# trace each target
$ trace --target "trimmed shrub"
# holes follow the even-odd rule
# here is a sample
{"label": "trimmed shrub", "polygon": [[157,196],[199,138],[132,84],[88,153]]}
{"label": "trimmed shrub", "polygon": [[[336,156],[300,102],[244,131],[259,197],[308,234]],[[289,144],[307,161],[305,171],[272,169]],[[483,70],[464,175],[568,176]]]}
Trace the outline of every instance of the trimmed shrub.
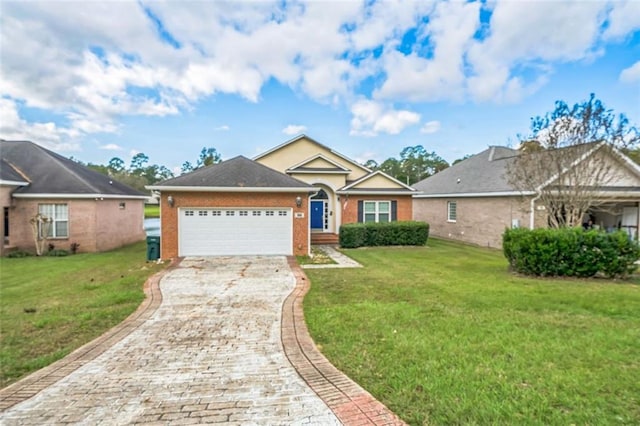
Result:
{"label": "trimmed shrub", "polygon": [[520,229],[507,229],[503,235],[503,252],[513,270],[527,275],[546,276],[591,277],[599,273],[611,278],[624,277],[635,271],[636,267],[635,263],[640,257],[640,246],[623,232],[607,233],[596,230],[585,231],[581,228],[543,229]]}
{"label": "trimmed shrub", "polygon": [[395,221],[397,222],[377,223],[354,223],[342,225],[340,228],[339,241],[342,248],[354,248],[366,246],[414,245],[420,246],[426,244],[429,233],[429,224],[425,222],[411,221]]}
{"label": "trimmed shrub", "polygon": [[33,254],[29,252],[21,250],[15,250],[10,252],[5,256],[8,258],[20,258],[29,257],[33,256]]}
{"label": "trimmed shrub", "polygon": [[56,257],[62,257],[70,255],[68,254],[70,253],[66,250],[60,249],[54,249],[47,252],[47,256]]}

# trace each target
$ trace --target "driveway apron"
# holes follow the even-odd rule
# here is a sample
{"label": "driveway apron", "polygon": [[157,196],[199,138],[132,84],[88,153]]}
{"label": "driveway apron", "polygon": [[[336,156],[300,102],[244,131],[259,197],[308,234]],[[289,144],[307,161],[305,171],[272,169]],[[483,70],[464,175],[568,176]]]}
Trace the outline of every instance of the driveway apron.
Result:
{"label": "driveway apron", "polygon": [[284,257],[218,257],[214,258],[187,258],[177,268],[166,275],[160,283],[163,299],[161,305],[147,322],[95,359],[30,399],[16,405],[0,415],[0,424],[133,424],[137,423],[174,424],[220,423],[253,424],[340,424],[327,406],[302,380],[284,355],[281,339],[281,304],[294,287],[295,279]]}

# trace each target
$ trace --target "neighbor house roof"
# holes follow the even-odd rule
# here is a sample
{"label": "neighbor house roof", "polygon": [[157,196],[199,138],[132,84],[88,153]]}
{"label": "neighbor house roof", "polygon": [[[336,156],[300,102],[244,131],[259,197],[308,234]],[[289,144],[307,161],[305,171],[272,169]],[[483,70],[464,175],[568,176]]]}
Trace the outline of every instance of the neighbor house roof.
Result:
{"label": "neighbor house roof", "polygon": [[[414,198],[434,198],[451,196],[464,197],[529,195],[534,194],[535,190],[523,191],[518,189],[508,181],[508,170],[514,163],[521,152],[517,150],[505,147],[492,146],[478,154],[462,161],[415,184],[414,188],[421,192]],[[551,152],[555,156],[571,150],[571,155],[567,155],[563,165],[564,171],[569,169],[608,145],[596,142],[582,144],[565,147],[552,151],[543,151],[532,154],[534,159],[539,156],[539,161],[547,161],[542,154]],[[624,165],[634,173],[640,177],[640,167],[614,147],[607,151],[622,161]],[[546,186],[558,179],[558,175],[554,174],[541,186]],[[616,191],[629,190],[626,188],[612,190],[607,188],[607,191]]]}
{"label": "neighbor house roof", "polygon": [[0,158],[0,185],[24,186],[29,184],[28,180],[17,171],[11,164],[7,163],[4,159]]}
{"label": "neighbor house roof", "polygon": [[[0,158],[3,162],[2,167],[2,179],[11,174],[19,176],[22,181],[27,181],[28,185],[18,187],[11,196],[19,198],[40,198],[44,197],[53,198],[145,198],[147,195],[114,180],[110,177],[90,169],[85,166],[46,149],[30,141],[12,141],[0,140]],[[9,164],[12,170],[5,170],[4,164]]]}
{"label": "neighbor house roof", "polygon": [[315,188],[301,181],[279,172],[242,156],[238,156],[229,160],[202,168],[175,178],[169,179],[146,188],[156,190],[195,191],[227,191],[231,192],[244,191],[294,192],[315,191]]}
{"label": "neighbor house roof", "polygon": [[491,196],[521,194],[507,180],[507,169],[509,164],[514,161],[518,154],[517,150],[505,147],[493,146],[475,155],[437,173],[413,185],[416,190],[422,193],[413,197],[422,198],[453,195],[453,196],[475,196],[484,195]]}

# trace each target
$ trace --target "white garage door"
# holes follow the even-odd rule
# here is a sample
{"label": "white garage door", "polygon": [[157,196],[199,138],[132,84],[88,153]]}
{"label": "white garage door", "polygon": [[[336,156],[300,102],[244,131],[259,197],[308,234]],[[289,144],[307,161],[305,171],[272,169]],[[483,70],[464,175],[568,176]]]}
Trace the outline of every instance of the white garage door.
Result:
{"label": "white garage door", "polygon": [[248,255],[291,255],[293,243],[292,218],[292,210],[287,208],[257,209],[244,208],[228,209],[200,208],[180,208],[179,213],[179,256]]}

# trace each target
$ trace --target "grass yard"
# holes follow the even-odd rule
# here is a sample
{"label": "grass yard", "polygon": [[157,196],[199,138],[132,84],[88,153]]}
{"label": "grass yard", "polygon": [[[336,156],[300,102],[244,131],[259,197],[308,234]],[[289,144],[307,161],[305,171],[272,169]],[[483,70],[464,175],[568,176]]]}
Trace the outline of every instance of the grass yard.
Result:
{"label": "grass yard", "polygon": [[431,239],[425,248],[380,248],[345,250],[347,254],[364,265],[363,269],[326,269],[306,270],[313,284],[304,302],[305,316],[314,340],[332,362],[410,424],[527,424],[550,425],[589,424],[640,424],[640,281],[616,282],[600,280],[543,280],[513,276],[507,272],[507,263],[501,252]]}
{"label": "grass yard", "polygon": [[64,257],[31,257],[15,259],[0,258],[0,374],[0,387],[4,387],[25,375],[43,367],[63,357],[78,347],[88,342],[119,323],[135,310],[144,298],[143,285],[147,278],[165,266],[146,262],[146,244],[142,242],[106,253],[94,254],[81,254]]}
{"label": "grass yard", "polygon": [[159,218],[160,216],[160,207],[159,205],[155,205],[145,204],[144,209],[144,215],[145,219],[152,218]]}

